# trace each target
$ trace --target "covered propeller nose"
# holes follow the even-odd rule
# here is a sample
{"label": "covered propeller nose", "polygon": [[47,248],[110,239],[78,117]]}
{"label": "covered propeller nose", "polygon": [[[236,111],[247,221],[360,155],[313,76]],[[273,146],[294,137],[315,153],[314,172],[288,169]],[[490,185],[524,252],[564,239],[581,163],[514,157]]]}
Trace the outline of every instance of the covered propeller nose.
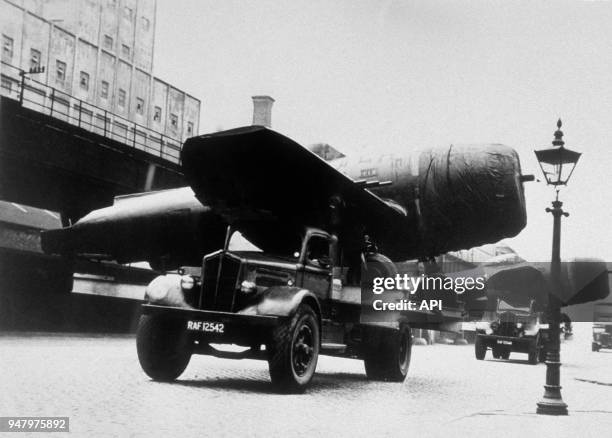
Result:
{"label": "covered propeller nose", "polygon": [[422,242],[432,254],[474,246],[514,236],[520,232],[526,224],[526,211],[520,163],[518,155],[512,148],[502,145],[464,145],[426,151],[419,156],[419,203],[421,216],[420,223]]}

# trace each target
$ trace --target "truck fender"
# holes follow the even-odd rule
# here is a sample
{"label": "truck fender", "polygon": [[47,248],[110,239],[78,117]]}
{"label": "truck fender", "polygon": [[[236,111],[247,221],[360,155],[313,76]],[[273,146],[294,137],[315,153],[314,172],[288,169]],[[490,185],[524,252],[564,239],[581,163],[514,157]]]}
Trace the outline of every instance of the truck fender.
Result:
{"label": "truck fender", "polygon": [[185,301],[181,286],[181,276],[177,274],[168,274],[164,275],[161,275],[152,280],[145,289],[145,301],[152,304],[176,307],[191,308]]}
{"label": "truck fender", "polygon": [[302,302],[310,305],[316,313],[320,321],[321,315],[321,311],[319,301],[315,295],[309,290],[296,287],[284,286],[274,286],[263,291],[260,301],[253,305],[239,311],[238,313],[256,315],[281,316],[292,316]]}

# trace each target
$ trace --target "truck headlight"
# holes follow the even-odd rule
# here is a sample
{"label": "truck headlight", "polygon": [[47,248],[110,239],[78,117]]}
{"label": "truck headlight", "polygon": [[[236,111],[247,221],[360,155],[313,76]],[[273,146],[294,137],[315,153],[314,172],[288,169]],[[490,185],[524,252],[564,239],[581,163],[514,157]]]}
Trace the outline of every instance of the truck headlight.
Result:
{"label": "truck headlight", "polygon": [[241,292],[245,294],[249,294],[254,293],[257,289],[257,288],[255,283],[251,281],[246,280],[241,283],[241,287],[240,288]]}
{"label": "truck headlight", "polygon": [[180,280],[180,284],[181,288],[185,290],[189,290],[193,289],[195,285],[195,281],[193,277],[189,275],[182,275]]}
{"label": "truck headlight", "polygon": [[519,330],[520,329],[523,327],[523,324],[519,322],[519,323],[516,324],[516,326]]}

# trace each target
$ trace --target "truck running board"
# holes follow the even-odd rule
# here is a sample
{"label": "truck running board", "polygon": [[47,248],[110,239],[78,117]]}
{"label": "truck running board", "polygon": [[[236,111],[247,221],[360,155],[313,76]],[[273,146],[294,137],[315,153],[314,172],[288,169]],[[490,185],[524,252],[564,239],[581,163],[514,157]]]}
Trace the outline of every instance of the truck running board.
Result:
{"label": "truck running board", "polygon": [[346,344],[332,343],[322,343],[321,346],[321,353],[324,354],[329,354],[333,355],[338,354],[342,354],[346,352],[347,346]]}

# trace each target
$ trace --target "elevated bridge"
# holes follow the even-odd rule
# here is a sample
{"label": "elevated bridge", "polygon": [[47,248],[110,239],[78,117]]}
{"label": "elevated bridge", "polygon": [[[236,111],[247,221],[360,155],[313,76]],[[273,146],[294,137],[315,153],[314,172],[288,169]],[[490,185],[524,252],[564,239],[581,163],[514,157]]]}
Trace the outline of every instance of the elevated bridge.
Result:
{"label": "elevated bridge", "polygon": [[185,186],[179,164],[180,142],[113,114],[29,78],[18,80],[3,63],[0,99],[0,199],[59,212],[64,224],[77,219],[91,210],[112,204],[113,197],[122,194]]}
{"label": "elevated bridge", "polygon": [[0,97],[0,329],[106,331],[129,331],[134,329],[144,286],[157,274],[153,271],[82,260],[69,260],[43,254],[40,248],[40,230],[69,224],[94,209],[110,205],[116,195],[185,186],[179,163],[181,142],[173,139],[19,74],[19,70],[2,62]]}

